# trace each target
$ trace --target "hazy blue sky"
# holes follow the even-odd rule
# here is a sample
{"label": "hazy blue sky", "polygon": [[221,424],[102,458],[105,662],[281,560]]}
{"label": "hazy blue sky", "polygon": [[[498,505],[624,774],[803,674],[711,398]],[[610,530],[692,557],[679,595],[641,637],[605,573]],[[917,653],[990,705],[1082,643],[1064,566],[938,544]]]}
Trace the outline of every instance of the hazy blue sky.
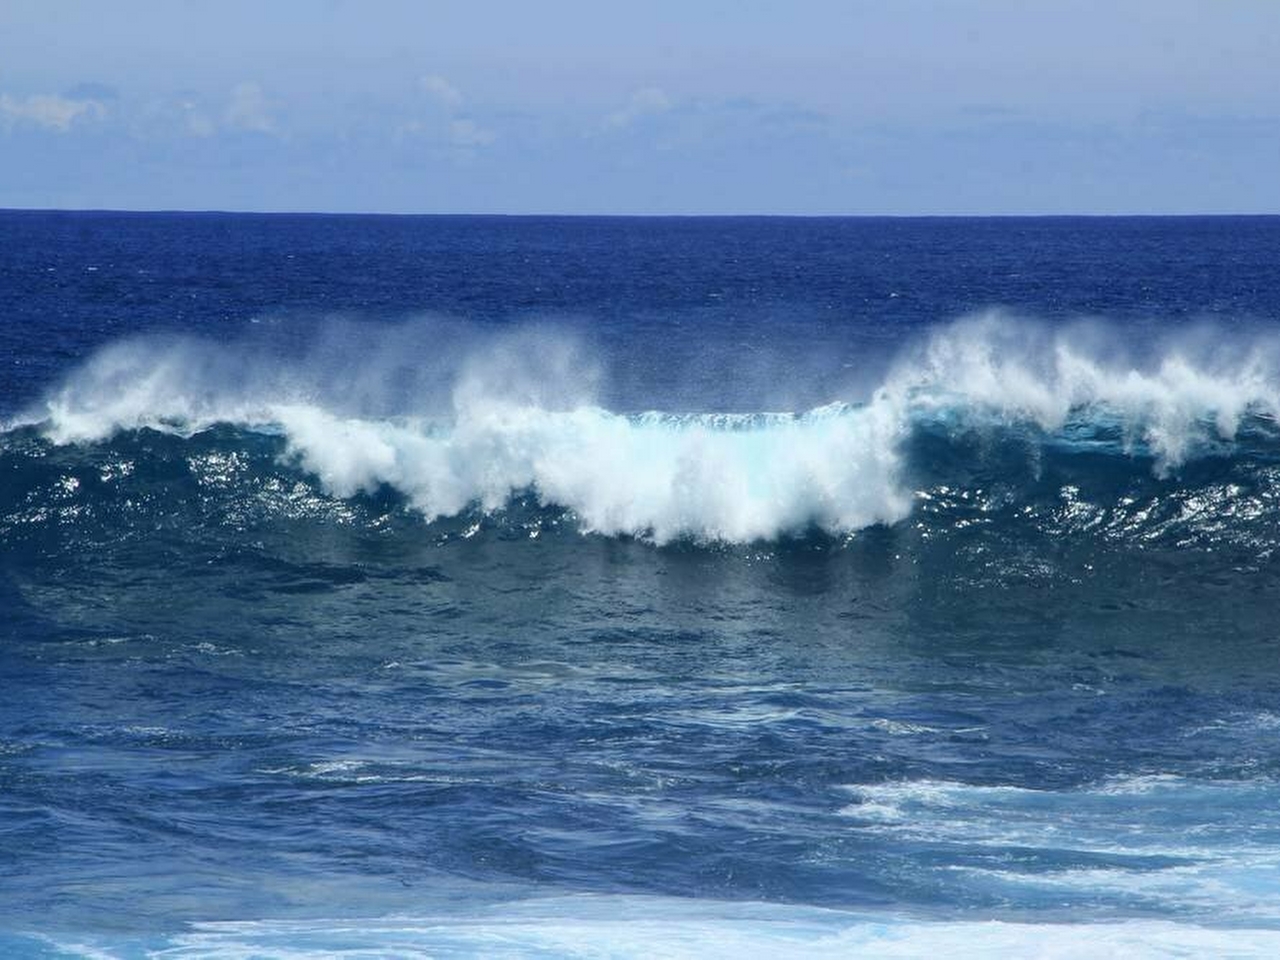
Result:
{"label": "hazy blue sky", "polygon": [[1275,0],[860,0],[576,2],[317,2],[0,0],[0,206],[429,212],[702,213],[963,213],[1280,212],[1280,3]]}

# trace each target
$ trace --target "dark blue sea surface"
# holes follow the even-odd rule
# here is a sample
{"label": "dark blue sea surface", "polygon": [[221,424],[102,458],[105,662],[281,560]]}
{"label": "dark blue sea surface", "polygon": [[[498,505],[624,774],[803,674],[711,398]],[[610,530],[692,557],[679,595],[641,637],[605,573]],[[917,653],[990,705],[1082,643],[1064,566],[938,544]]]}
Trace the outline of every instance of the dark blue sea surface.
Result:
{"label": "dark blue sea surface", "polygon": [[1275,956],[1280,933],[1280,218],[884,219],[364,217],[0,212],[0,954],[15,955],[745,956],[991,954]]}

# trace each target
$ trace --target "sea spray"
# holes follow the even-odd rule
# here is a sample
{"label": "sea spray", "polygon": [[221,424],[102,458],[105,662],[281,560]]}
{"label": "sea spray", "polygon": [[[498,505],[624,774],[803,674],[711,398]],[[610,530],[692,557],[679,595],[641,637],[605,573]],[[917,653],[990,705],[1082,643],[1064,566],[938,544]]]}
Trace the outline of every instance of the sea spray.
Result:
{"label": "sea spray", "polygon": [[[1037,430],[1046,437],[1113,433],[1127,452],[1149,456],[1158,475],[1234,439],[1242,423],[1266,424],[1280,409],[1280,350],[1267,339],[1215,351],[1176,336],[1141,360],[1124,358],[1121,338],[1079,328],[1053,329],[992,314],[944,325],[903,352],[868,398],[796,413],[722,414],[662,412],[619,414],[592,403],[601,373],[571,337],[539,329],[475,338],[472,353],[449,353],[449,365],[429,364],[437,398],[447,382],[449,402],[425,402],[423,389],[403,390],[395,405],[368,405],[369,390],[342,392],[330,358],[322,376],[303,358],[295,368],[266,367],[238,344],[223,348],[196,341],[137,341],[105,349],[89,361],[25,418],[57,444],[84,442],[143,427],[189,435],[220,423],[284,432],[288,454],[340,498],[391,486],[431,520],[473,507],[496,512],[518,493],[531,490],[541,503],[569,510],[586,532],[639,535],[663,543],[679,537],[741,543],[819,528],[833,534],[901,521],[911,512],[913,496],[903,465],[903,442],[926,425],[946,423],[951,430]],[[345,360],[352,384],[374,380],[389,357],[380,351],[375,365],[357,355]],[[399,355],[396,370],[414,361]]]}

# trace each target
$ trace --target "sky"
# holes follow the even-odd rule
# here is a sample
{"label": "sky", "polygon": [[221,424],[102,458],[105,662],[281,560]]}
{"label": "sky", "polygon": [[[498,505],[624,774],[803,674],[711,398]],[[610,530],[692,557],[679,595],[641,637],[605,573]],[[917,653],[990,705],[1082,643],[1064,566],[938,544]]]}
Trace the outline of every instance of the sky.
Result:
{"label": "sky", "polygon": [[1280,213],[1280,3],[1275,0],[733,0],[470,2],[418,0],[199,0],[0,0],[0,208],[248,210],[416,213],[917,215],[960,214]]}

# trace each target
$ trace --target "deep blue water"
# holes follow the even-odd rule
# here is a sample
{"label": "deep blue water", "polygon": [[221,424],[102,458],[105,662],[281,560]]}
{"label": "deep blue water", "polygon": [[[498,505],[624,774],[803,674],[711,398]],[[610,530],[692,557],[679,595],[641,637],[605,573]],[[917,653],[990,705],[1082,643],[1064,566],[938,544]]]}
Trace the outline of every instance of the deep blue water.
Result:
{"label": "deep blue water", "polygon": [[363,949],[371,955],[918,955],[927,951],[1268,954],[1280,948],[1280,297],[1280,218],[986,219],[649,219],[76,214],[0,212],[0,951],[8,955],[269,955]]}

